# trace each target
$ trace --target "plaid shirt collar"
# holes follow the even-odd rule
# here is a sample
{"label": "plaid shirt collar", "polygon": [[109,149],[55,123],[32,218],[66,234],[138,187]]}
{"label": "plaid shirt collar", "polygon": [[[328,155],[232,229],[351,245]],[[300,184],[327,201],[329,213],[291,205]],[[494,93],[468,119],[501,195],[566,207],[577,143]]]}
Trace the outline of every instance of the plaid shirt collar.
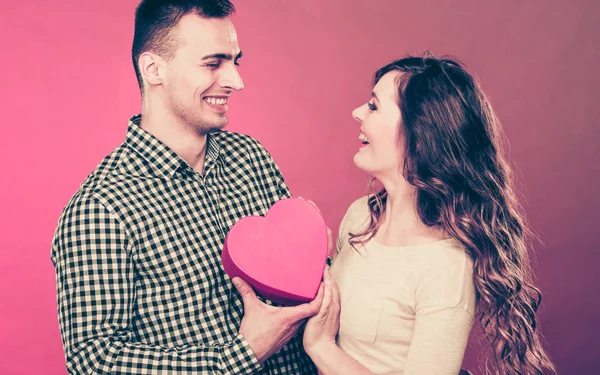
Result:
{"label": "plaid shirt collar", "polygon": [[[170,148],[158,139],[140,127],[141,118],[141,114],[137,114],[129,119],[125,145],[138,154],[152,166],[156,173],[171,180],[180,174],[194,173],[193,169],[189,164]],[[205,161],[205,171],[209,170],[210,168],[219,158],[221,148],[218,141],[220,131],[216,131],[207,135],[207,147]]]}

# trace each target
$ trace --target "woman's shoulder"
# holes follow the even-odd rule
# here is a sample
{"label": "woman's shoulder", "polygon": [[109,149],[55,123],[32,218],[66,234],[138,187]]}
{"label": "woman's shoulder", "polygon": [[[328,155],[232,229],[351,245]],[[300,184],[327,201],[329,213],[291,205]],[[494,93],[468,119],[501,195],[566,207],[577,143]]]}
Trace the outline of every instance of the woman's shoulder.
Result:
{"label": "woman's shoulder", "polygon": [[464,245],[455,239],[448,239],[436,243],[428,247],[426,251],[422,251],[423,260],[416,294],[421,304],[428,304],[453,306],[461,304],[470,312],[474,311],[475,292],[473,282],[473,262]]}
{"label": "woman's shoulder", "polygon": [[370,213],[368,205],[368,200],[369,196],[364,196],[351,203],[341,221],[339,228],[337,244],[337,252],[340,252],[343,247],[348,243],[350,233],[357,233],[364,229],[369,224]]}
{"label": "woman's shoulder", "polygon": [[467,272],[472,270],[473,266],[473,262],[466,248],[461,242],[454,238],[449,238],[435,242],[428,246],[424,246],[422,250],[429,250],[429,252],[425,251],[422,253],[427,260],[428,270],[452,274],[458,269],[465,269]]}
{"label": "woman's shoulder", "polygon": [[340,224],[340,236],[346,236],[350,232],[359,232],[366,228],[369,222],[370,214],[368,203],[369,196],[364,196],[354,201],[348,208]]}
{"label": "woman's shoulder", "polygon": [[370,211],[368,203],[370,196],[367,195],[359,198],[350,204],[349,208],[347,210],[344,220],[346,221],[350,220],[355,221],[362,221],[370,216]]}

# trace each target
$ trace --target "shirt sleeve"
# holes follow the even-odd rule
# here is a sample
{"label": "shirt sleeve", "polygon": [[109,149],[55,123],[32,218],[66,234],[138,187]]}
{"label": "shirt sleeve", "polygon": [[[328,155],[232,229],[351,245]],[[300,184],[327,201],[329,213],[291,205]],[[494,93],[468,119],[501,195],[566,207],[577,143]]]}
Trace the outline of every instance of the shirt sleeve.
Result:
{"label": "shirt sleeve", "polygon": [[465,255],[452,259],[438,260],[438,265],[428,270],[418,286],[415,295],[416,307],[415,328],[408,355],[404,374],[435,375],[456,375],[460,370],[470,331],[472,326],[475,302],[475,293],[472,281],[472,269]]}
{"label": "shirt sleeve", "polygon": [[59,322],[66,359],[67,368],[70,374],[163,374],[167,373],[188,374],[250,374],[262,368],[245,340],[240,334],[225,345],[217,346],[188,345],[177,347],[167,347],[144,344],[136,339],[131,329],[133,315],[136,303],[135,268],[130,255],[133,242],[118,219],[96,200],[77,197],[64,210],[57,228],[52,248],[52,260],[55,267]]}
{"label": "shirt sleeve", "polygon": [[349,234],[348,229],[346,224],[350,214],[350,210],[348,210],[342,219],[339,228],[338,235],[336,241],[335,251],[332,255],[333,259],[339,254],[344,246],[348,244]]}
{"label": "shirt sleeve", "polygon": [[287,185],[284,180],[283,176],[278,166],[273,159],[271,155],[267,152],[270,168],[270,175],[274,178],[277,190],[278,199],[283,199],[292,197],[291,193]]}

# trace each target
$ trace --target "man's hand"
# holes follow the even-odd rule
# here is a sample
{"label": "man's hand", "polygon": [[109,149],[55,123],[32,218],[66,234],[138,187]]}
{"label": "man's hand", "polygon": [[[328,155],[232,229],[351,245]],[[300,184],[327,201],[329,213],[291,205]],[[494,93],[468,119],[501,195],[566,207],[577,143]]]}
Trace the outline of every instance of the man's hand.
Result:
{"label": "man's hand", "polygon": [[244,308],[244,316],[241,322],[239,332],[245,338],[261,365],[269,357],[281,349],[295,334],[305,320],[319,312],[323,299],[323,283],[319,288],[316,298],[311,302],[291,307],[278,307],[267,305],[259,300],[251,286],[238,277],[232,280],[243,300]]}

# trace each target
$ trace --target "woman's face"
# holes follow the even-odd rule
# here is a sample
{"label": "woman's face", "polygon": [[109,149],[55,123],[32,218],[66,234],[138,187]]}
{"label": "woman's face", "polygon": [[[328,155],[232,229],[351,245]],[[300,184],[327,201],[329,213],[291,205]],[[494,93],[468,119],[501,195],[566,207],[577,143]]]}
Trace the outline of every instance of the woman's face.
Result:
{"label": "woman's face", "polygon": [[404,152],[404,144],[402,140],[398,139],[401,120],[401,114],[397,102],[397,86],[396,81],[402,73],[393,70],[384,75],[373,88],[371,100],[353,111],[352,115],[360,124],[360,137],[361,143],[359,151],[354,155],[354,162],[357,167],[378,178],[385,176],[395,177],[399,174]]}

